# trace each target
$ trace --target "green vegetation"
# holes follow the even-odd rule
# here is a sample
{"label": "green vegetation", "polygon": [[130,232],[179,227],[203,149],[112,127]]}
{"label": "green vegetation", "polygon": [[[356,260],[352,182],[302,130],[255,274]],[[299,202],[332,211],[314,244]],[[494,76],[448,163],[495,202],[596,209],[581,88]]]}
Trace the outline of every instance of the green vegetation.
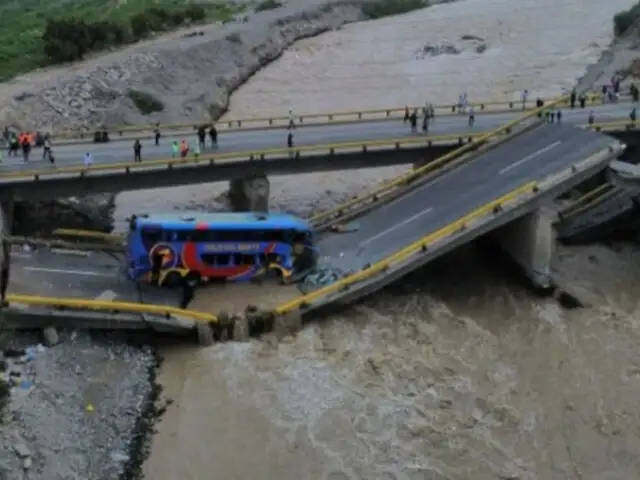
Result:
{"label": "green vegetation", "polygon": [[618,13],[613,17],[614,29],[614,35],[618,37],[626,33],[640,18],[640,2],[639,2],[628,10],[625,10]]}
{"label": "green vegetation", "polygon": [[414,10],[425,8],[429,6],[429,0],[373,0],[363,5],[363,13],[367,19],[377,19],[389,16],[404,14]]}
{"label": "green vegetation", "polygon": [[39,67],[82,58],[88,53],[137,41],[155,33],[169,31],[182,26],[213,21],[229,21],[234,15],[243,11],[243,7],[221,0],[214,3],[191,4],[186,0],[52,0],[45,2],[38,0],[0,0],[0,16],[3,26],[0,30],[0,81],[4,81],[16,75]]}
{"label": "green vegetation", "polygon": [[262,0],[256,5],[255,10],[256,12],[260,12],[264,11],[271,10],[281,7],[283,4],[277,0]]}
{"label": "green vegetation", "polygon": [[131,89],[126,91],[126,96],[131,99],[138,110],[144,115],[148,115],[155,112],[160,112],[164,110],[164,105],[158,98],[147,92]]}

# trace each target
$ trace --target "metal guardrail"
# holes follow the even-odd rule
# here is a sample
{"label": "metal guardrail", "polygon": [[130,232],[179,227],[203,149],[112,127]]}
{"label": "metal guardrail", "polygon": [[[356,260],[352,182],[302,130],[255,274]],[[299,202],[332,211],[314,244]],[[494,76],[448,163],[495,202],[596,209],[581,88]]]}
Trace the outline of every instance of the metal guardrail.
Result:
{"label": "metal guardrail", "polygon": [[639,123],[628,120],[620,120],[622,121],[599,122],[591,125],[585,124],[579,126],[585,128],[599,132],[616,131],[627,131],[639,129],[640,127]]}
{"label": "metal guardrail", "polygon": [[274,309],[273,313],[277,315],[283,315],[302,308],[307,304],[337,292],[346,290],[351,285],[388,269],[395,264],[406,259],[413,254],[426,251],[436,242],[446,237],[466,229],[469,223],[485,215],[498,212],[505,204],[514,200],[520,196],[529,193],[535,193],[537,189],[537,182],[530,182],[483,206],[437,231],[430,234],[365,269],[344,278],[332,284],[282,304]]}
{"label": "metal guardrail", "polygon": [[56,236],[97,240],[107,243],[112,243],[117,245],[122,244],[125,240],[125,236],[118,234],[111,234],[99,231],[59,228],[53,231],[53,235]]}
{"label": "metal guardrail", "polygon": [[16,294],[7,294],[6,299],[10,307],[12,303],[38,307],[50,308],[60,310],[88,310],[115,313],[134,313],[160,315],[168,318],[173,317],[179,317],[188,318],[197,322],[212,323],[217,323],[219,319],[215,316],[207,313],[189,310],[183,310],[175,307],[134,303],[128,302],[109,301],[91,300],[79,298],[46,297]]}
{"label": "metal guardrail", "polygon": [[519,117],[492,131],[478,137],[468,144],[446,154],[438,159],[394,179],[363,195],[354,198],[340,205],[314,215],[308,219],[312,224],[318,225],[332,219],[337,219],[345,214],[346,210],[351,210],[360,206],[367,201],[376,200],[381,196],[389,195],[396,189],[401,187],[421,176],[432,172],[440,168],[466,152],[485,143],[494,137],[503,134],[509,134],[512,128],[522,122],[535,117],[549,108],[566,101],[566,97],[561,97],[548,105],[531,111]]}
{"label": "metal guardrail", "polygon": [[611,193],[615,191],[617,187],[609,183],[604,183],[581,196],[576,199],[570,204],[558,212],[559,221],[567,220],[580,214],[592,207],[595,204],[608,197]]}
{"label": "metal guardrail", "polygon": [[484,136],[485,132],[478,132],[465,135],[454,135],[422,136],[414,138],[395,138],[380,140],[338,143],[334,144],[320,144],[288,148],[276,148],[239,152],[233,152],[204,155],[198,157],[192,156],[185,158],[169,158],[153,160],[148,160],[139,163],[131,162],[121,162],[90,166],[78,165],[62,167],[54,166],[31,170],[23,170],[4,173],[0,173],[0,181],[16,178],[26,178],[33,177],[35,182],[41,177],[67,174],[76,174],[83,176],[93,173],[106,172],[121,170],[123,174],[128,174],[135,170],[146,170],[152,168],[165,166],[169,168],[188,165],[196,166],[213,165],[235,161],[256,161],[276,158],[289,157],[297,158],[314,155],[338,155],[342,153],[348,153],[386,150],[395,151],[405,148],[428,147],[441,144],[455,144],[462,145],[466,142],[470,142],[475,138]]}
{"label": "metal guardrail", "polygon": [[[312,125],[318,126],[322,125],[341,124],[390,119],[395,117],[402,118],[406,106],[381,109],[319,113],[310,113],[293,116],[297,126]],[[289,115],[277,116],[233,119],[223,122],[215,122],[216,128],[222,131],[247,130],[258,130],[287,127],[289,123]],[[522,102],[514,100],[510,101],[502,100],[503,101],[470,102],[477,113],[502,113],[512,111],[522,110]],[[131,125],[109,126],[102,130],[122,136],[127,133],[153,132],[156,127],[154,123],[145,125]],[[213,124],[210,119],[193,122],[166,124],[160,126],[162,132],[181,130],[196,130],[201,126],[209,127]],[[456,113],[458,109],[457,103],[434,105],[435,114]],[[62,132],[55,135],[56,139],[78,139],[78,132]],[[586,103],[593,105],[601,104],[601,94],[588,94]],[[526,110],[535,108],[534,100],[530,99],[525,105]],[[409,110],[420,109],[425,105],[408,105]]]}

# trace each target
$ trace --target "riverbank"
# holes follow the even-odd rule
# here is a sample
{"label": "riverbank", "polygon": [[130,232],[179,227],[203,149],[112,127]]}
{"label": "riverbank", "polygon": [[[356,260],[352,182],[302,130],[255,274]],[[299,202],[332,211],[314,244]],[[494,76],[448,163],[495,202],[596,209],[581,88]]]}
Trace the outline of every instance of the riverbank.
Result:
{"label": "riverbank", "polygon": [[[233,22],[188,28],[151,40],[71,66],[47,69],[19,77],[3,86],[0,96],[0,122],[47,131],[82,130],[101,124],[135,124],[152,122],[173,123],[187,120],[217,118],[226,111],[230,94],[256,72],[279,56],[283,51],[297,40],[338,28],[346,23],[364,19],[361,0],[341,1],[297,0],[272,10],[243,14]],[[126,93],[130,89],[147,93],[162,101],[164,110],[149,115],[141,114]]]}

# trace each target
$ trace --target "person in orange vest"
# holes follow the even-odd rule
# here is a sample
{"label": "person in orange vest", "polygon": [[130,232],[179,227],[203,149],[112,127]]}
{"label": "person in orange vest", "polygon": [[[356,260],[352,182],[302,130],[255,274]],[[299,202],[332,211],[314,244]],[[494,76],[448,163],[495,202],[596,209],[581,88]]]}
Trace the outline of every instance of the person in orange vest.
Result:
{"label": "person in orange vest", "polygon": [[187,155],[189,151],[189,147],[187,141],[183,139],[180,143],[180,156],[181,158],[185,158]]}
{"label": "person in orange vest", "polygon": [[29,156],[31,148],[30,135],[27,133],[23,132],[20,138],[21,138],[20,142],[22,149],[24,162],[28,162],[29,160]]}

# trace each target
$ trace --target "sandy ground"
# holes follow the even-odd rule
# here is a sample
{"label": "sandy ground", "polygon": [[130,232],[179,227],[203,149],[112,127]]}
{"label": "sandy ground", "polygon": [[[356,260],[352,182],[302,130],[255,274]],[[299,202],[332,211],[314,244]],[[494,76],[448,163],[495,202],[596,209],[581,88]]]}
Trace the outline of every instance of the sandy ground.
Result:
{"label": "sandy ground", "polygon": [[[214,470],[222,478],[261,478],[404,479],[619,479],[640,477],[637,397],[640,389],[635,347],[639,339],[637,315],[638,255],[633,248],[590,247],[559,251],[556,269],[593,301],[589,309],[565,311],[551,299],[539,299],[482,252],[470,247],[453,253],[422,272],[360,306],[304,330],[292,341],[219,345],[199,351],[167,350],[161,376],[167,395],[176,400],[159,425],[145,469],[150,479],[199,478]],[[401,17],[353,26],[298,44],[290,53],[258,75],[232,98],[230,117],[281,112],[290,107],[302,111],[372,108],[454,96],[467,89],[473,98],[515,96],[523,87],[545,96],[571,86],[609,41],[612,14],[634,2],[617,0],[613,2],[524,0],[468,0]],[[394,169],[277,178],[272,180],[273,206],[308,213],[324,198],[327,203],[401,172]],[[170,198],[162,191],[120,194],[117,214],[145,203],[159,209],[176,205],[209,209],[217,206],[212,198],[223,186],[172,190]],[[463,34],[477,35],[488,42],[487,52],[414,61],[413,54],[424,43],[456,40]]]}

